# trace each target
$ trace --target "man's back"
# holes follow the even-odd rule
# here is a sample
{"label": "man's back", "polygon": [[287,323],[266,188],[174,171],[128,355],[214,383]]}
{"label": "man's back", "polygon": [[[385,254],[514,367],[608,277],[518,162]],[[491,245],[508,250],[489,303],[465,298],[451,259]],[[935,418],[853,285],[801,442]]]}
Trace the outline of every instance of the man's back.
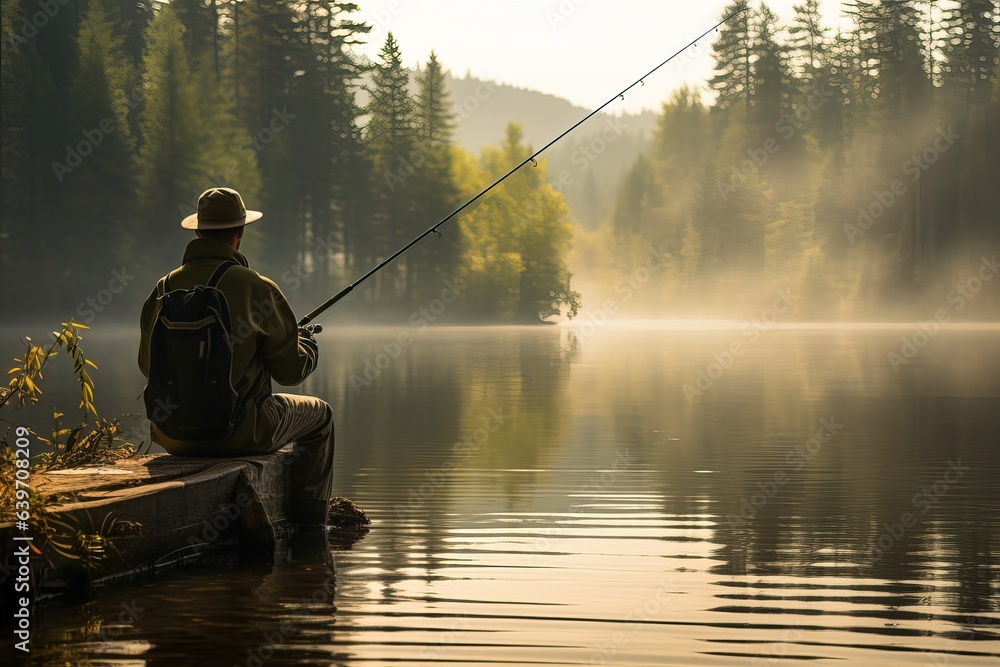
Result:
{"label": "man's back", "polygon": [[[217,446],[227,450],[234,440],[264,446],[269,443],[278,417],[265,400],[271,393],[271,379],[285,386],[300,384],[315,368],[319,351],[315,342],[299,334],[294,314],[277,285],[250,269],[246,258],[233,247],[214,239],[200,238],[190,242],[185,252],[182,266],[168,274],[170,290],[184,290],[206,284],[217,267],[225,261],[236,262],[217,286],[227,301],[230,320],[229,325],[233,346],[231,383],[240,397],[252,396],[253,404],[234,433],[223,441],[175,441],[154,427],[150,435],[158,444],[184,450],[196,448],[201,456]],[[158,292],[154,289],[144,303],[141,318],[142,333],[138,359],[141,372],[148,378],[150,363],[150,335],[159,312]],[[163,405],[160,410],[170,410],[170,405]]]}

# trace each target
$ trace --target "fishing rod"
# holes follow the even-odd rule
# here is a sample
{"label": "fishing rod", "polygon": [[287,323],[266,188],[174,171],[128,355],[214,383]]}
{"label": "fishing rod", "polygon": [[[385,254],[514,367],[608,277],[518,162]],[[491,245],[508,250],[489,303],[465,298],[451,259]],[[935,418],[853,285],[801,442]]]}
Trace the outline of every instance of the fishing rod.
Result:
{"label": "fishing rod", "polygon": [[[366,273],[299,320],[298,326],[306,326],[313,320],[345,297],[359,285],[425,238],[433,234],[440,236],[438,228],[459,214],[488,193],[528,163],[537,166],[536,158],[543,152],[617,100],[624,100],[625,94],[638,85],[645,85],[644,80],[713,31],[725,24],[733,18],[749,9],[745,7],[726,17],[708,29],[608,100],[585,116],[514,167],[483,190],[401,248],[380,262]],[[311,329],[317,333],[323,329],[318,325],[311,325]]]}

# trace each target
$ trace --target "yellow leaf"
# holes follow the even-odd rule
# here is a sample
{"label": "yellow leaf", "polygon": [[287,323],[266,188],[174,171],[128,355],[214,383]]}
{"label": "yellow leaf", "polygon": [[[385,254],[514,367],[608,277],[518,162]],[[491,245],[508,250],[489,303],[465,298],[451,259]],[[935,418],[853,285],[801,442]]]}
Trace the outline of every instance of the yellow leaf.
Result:
{"label": "yellow leaf", "polygon": [[18,372],[22,370],[20,367],[15,367],[13,368],[6,373],[8,374],[12,374]]}
{"label": "yellow leaf", "polygon": [[88,330],[90,329],[90,327],[86,325],[80,323],[72,322],[71,320],[71,326],[81,329]]}
{"label": "yellow leaf", "polygon": [[98,369],[98,366],[93,362],[89,360],[85,360],[85,362],[88,366],[89,365],[95,369]]}

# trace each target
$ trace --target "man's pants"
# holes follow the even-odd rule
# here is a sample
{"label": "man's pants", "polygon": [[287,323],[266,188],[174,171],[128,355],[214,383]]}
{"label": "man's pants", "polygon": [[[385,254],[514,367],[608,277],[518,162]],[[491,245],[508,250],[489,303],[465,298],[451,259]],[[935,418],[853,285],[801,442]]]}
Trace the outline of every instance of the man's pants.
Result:
{"label": "man's pants", "polygon": [[334,454],[334,431],[333,410],[326,402],[316,397],[286,394],[274,394],[269,400],[274,401],[280,412],[280,417],[275,428],[272,440],[273,446],[269,451],[276,451],[290,442],[294,442],[293,485],[292,508],[294,514],[298,509],[315,505],[321,500],[324,504],[331,497]]}

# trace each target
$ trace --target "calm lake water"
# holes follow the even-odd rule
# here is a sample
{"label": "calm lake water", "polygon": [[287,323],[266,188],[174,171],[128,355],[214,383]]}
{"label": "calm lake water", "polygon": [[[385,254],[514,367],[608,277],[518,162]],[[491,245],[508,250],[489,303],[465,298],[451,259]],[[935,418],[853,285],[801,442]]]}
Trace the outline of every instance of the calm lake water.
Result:
{"label": "calm lake water", "polygon": [[[229,563],[161,574],[139,582],[105,587],[93,604],[52,604],[38,613],[32,665],[378,665],[382,664],[523,665],[1000,665],[1000,328],[943,329],[910,351],[901,348],[917,327],[790,327],[759,332],[721,323],[638,323],[600,327],[409,329],[413,344],[395,347],[399,329],[329,329],[320,337],[322,369],[300,389],[326,398],[338,412],[336,493],[356,500],[373,518],[370,533],[350,547],[334,551],[331,564],[283,551],[273,568]],[[136,410],[141,381],[133,363],[133,339],[93,333],[86,342],[99,364],[98,399],[119,410]],[[890,364],[892,351],[908,362]]]}

